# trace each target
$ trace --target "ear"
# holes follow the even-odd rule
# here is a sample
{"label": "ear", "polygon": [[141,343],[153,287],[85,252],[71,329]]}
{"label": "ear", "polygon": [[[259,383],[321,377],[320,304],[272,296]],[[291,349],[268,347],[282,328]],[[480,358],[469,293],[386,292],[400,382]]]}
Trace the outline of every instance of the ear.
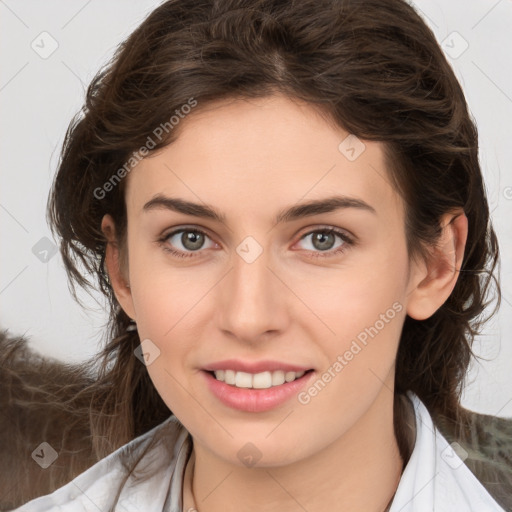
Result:
{"label": "ear", "polygon": [[125,274],[127,269],[122,268],[120,250],[115,229],[115,223],[112,217],[108,214],[103,217],[101,225],[101,229],[107,241],[105,260],[105,264],[114,293],[117,300],[125,312],[131,319],[136,320],[135,310],[133,303],[131,291],[127,276]]}
{"label": "ear", "polygon": [[446,214],[441,219],[442,233],[438,242],[433,248],[427,262],[420,264],[414,264],[415,268],[411,274],[412,289],[409,294],[406,311],[409,316],[417,320],[424,320],[430,317],[441,307],[451,294],[457,281],[462,264],[468,229],[468,222],[463,210],[454,213]]}

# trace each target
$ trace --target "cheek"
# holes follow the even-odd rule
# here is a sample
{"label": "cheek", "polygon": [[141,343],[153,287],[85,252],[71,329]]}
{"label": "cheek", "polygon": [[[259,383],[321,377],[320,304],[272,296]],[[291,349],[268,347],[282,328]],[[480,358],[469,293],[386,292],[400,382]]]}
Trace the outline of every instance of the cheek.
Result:
{"label": "cheek", "polygon": [[[377,256],[373,253],[350,268],[341,268],[327,281],[316,280],[317,287],[307,286],[310,282],[302,285],[300,292],[307,298],[308,304],[322,322],[314,320],[314,332],[310,331],[312,339],[316,339],[326,357],[325,370],[338,362],[336,375],[343,375],[332,388],[340,387],[347,392],[356,390],[368,385],[368,379],[378,382],[387,378],[393,367],[405,315],[407,260],[406,251],[397,246],[396,252],[387,248]],[[308,328],[304,321],[304,329]]]}
{"label": "cheek", "polygon": [[147,366],[148,373],[159,395],[173,413],[179,415],[186,411],[188,396],[184,390],[189,389],[190,367],[189,357],[195,342],[198,338],[191,324],[194,319],[194,310],[189,306],[198,300],[191,301],[196,296],[191,289],[187,287],[182,293],[180,281],[173,279],[171,283],[168,278],[153,279],[151,272],[147,272],[144,283],[134,284],[134,302],[137,315],[137,327],[141,340],[150,340],[150,346],[159,354],[151,364]]}
{"label": "cheek", "polygon": [[187,324],[193,315],[194,307],[208,290],[207,282],[211,280],[199,266],[193,269],[187,268],[172,267],[162,249],[138,247],[134,246],[130,253],[130,279],[134,306],[137,316],[138,331],[148,337],[164,341],[168,337],[172,337],[174,330]]}
{"label": "cheek", "polygon": [[299,278],[291,272],[286,276],[287,282],[293,283],[293,290],[316,318],[311,321],[313,317],[309,315],[303,320],[295,318],[306,327],[308,319],[311,327],[318,332],[323,329],[325,335],[331,332],[332,338],[346,339],[357,335],[361,331],[379,321],[381,315],[388,313],[387,317],[393,320],[399,307],[393,304],[398,303],[403,307],[407,283],[407,259],[404,248],[403,254],[399,248],[395,251],[391,248],[385,247],[377,254],[374,250],[357,255],[338,268],[327,269],[323,268],[313,270],[305,277]]}
{"label": "cheek", "polygon": [[330,411],[329,421],[333,428],[347,427],[368,409],[379,393],[385,388],[391,390],[393,385],[395,360],[405,314],[402,291],[405,285],[401,271],[388,267],[389,271],[385,274],[376,269],[364,276],[353,273],[337,283],[332,283],[330,291],[323,300],[323,310],[319,298],[316,303],[319,316],[334,332],[329,333],[319,322],[313,335],[324,357],[324,366],[320,371],[317,379],[298,399],[310,415],[322,415],[326,409]]}
{"label": "cheek", "polygon": [[194,350],[195,345],[199,342],[199,329],[203,322],[202,314],[203,306],[200,299],[206,292],[204,283],[198,283],[164,275],[154,280],[149,272],[142,283],[134,283],[133,290],[133,298],[137,319],[137,326],[140,337],[149,339],[157,345],[167,364],[173,364],[175,372],[179,362],[182,366],[187,364],[187,356],[189,352]]}
{"label": "cheek", "polygon": [[150,340],[159,356],[147,368],[150,377],[156,389],[168,407],[177,414],[187,403],[190,398],[183,389],[190,389],[191,369],[193,365],[192,357],[201,339],[200,332],[208,318],[204,311],[208,291],[212,285],[212,276],[197,274],[191,280],[191,269],[172,269],[161,261],[157,264],[148,264],[149,256],[136,249],[130,255],[130,278],[133,301],[137,318],[137,328],[141,340]]}

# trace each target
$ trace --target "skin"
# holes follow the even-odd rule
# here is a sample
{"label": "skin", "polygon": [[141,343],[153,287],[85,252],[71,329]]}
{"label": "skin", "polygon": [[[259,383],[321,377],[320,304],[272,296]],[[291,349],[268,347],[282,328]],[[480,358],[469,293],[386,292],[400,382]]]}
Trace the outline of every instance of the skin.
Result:
{"label": "skin", "polygon": [[[387,180],[382,143],[365,141],[366,149],[353,163],[337,148],[349,133],[328,123],[310,105],[278,95],[255,100],[225,100],[199,108],[182,121],[181,133],[174,143],[139,163],[127,178],[126,199],[128,216],[126,265],[121,265],[114,222],[107,214],[101,226],[109,242],[106,261],[116,297],[128,315],[136,321],[141,340],[149,338],[162,352],[148,368],[150,377],[166,404],[186,427],[194,439],[193,462],[187,469],[184,510],[192,506],[192,493],[198,511],[256,511],[329,510],[341,503],[346,510],[382,511],[394,494],[403,467],[393,430],[394,364],[405,313],[417,319],[427,319],[445,302],[456,284],[467,234],[467,218],[459,211],[442,218],[443,235],[429,261],[410,261],[406,248],[403,202]],[[337,360],[365,328],[374,324],[395,302],[403,308],[306,406],[295,398],[272,410],[260,413],[241,412],[223,405],[206,387],[200,367],[227,358],[286,361],[316,369],[315,380]],[[349,207],[277,224],[272,221],[281,209],[337,193],[364,200],[376,213]],[[225,223],[163,209],[142,210],[157,193],[210,205],[225,216]],[[159,244],[158,238],[180,227],[199,228],[207,232],[204,245],[189,258],[173,257],[164,247],[186,252],[179,235]],[[332,254],[343,241],[335,237],[332,249],[323,252],[313,244],[313,235],[325,227],[339,228],[357,241],[337,255]],[[262,247],[263,253],[251,264],[240,257],[235,248],[249,235]],[[248,468],[238,459],[237,452],[249,441],[263,454],[256,465]]]}

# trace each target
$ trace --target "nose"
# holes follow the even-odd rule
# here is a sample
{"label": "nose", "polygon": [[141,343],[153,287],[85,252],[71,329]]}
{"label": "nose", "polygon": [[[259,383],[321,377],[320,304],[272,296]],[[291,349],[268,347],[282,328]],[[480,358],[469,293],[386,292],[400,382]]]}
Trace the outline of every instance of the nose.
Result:
{"label": "nose", "polygon": [[288,290],[277,276],[277,272],[273,268],[265,250],[256,260],[249,263],[235,252],[233,256],[233,265],[230,271],[220,284],[219,289],[217,317],[220,329],[227,335],[248,343],[257,343],[271,335],[275,336],[285,331],[289,322]]}

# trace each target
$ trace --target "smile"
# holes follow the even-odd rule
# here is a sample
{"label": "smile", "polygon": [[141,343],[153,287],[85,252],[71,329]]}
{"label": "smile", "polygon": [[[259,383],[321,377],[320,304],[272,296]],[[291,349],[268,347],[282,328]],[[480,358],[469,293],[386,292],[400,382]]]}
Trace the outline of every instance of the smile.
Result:
{"label": "smile", "polygon": [[228,370],[219,370],[212,372],[217,380],[239,388],[266,389],[284,384],[285,382],[289,383],[303,376],[307,372],[303,371],[298,372],[281,370],[273,371],[266,371],[259,373],[253,374],[245,372],[226,369]]}
{"label": "smile", "polygon": [[246,372],[227,369],[208,371],[204,370],[200,373],[205,379],[205,383],[210,392],[225,406],[245,412],[258,413],[269,411],[285,404],[303,390],[316,375],[315,370],[300,371],[296,372],[279,370],[272,371],[265,371],[253,374]]}

